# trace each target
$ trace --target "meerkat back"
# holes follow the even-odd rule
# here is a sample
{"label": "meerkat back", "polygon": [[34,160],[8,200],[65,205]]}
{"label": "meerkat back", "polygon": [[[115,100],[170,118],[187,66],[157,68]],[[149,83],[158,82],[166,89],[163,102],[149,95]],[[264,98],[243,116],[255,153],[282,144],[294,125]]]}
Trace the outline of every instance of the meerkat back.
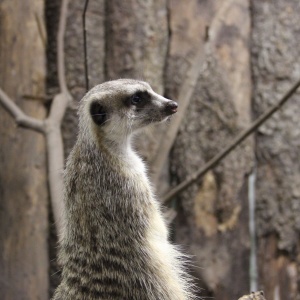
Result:
{"label": "meerkat back", "polygon": [[184,269],[184,258],[168,240],[168,231],[158,203],[153,194],[143,162],[131,147],[131,139],[135,132],[153,123],[164,121],[177,111],[177,103],[155,93],[146,82],[124,79],[104,83],[92,89],[81,101],[79,111],[79,131],[77,141],[67,161],[64,178],[65,182],[65,228],[60,247],[60,260],[63,267],[62,280],[54,295],[54,300],[97,300],[183,300],[194,299],[191,290],[190,279]]}

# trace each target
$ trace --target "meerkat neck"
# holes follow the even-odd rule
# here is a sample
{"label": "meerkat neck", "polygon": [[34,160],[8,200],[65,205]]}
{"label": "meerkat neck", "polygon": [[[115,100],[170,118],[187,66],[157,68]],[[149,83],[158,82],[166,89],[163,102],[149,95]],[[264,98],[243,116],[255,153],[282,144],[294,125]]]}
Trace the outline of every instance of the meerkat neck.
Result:
{"label": "meerkat neck", "polygon": [[101,148],[104,147],[114,156],[121,157],[126,157],[132,153],[134,152],[132,148],[132,135],[128,135],[124,136],[120,136],[117,138],[113,138],[105,136],[98,140],[99,145]]}
{"label": "meerkat neck", "polygon": [[127,153],[132,151],[132,141],[131,136],[126,136],[124,137],[118,139],[118,140],[107,138],[105,142],[105,143],[109,148],[110,146],[110,150],[113,154],[114,152],[118,155],[127,154]]}

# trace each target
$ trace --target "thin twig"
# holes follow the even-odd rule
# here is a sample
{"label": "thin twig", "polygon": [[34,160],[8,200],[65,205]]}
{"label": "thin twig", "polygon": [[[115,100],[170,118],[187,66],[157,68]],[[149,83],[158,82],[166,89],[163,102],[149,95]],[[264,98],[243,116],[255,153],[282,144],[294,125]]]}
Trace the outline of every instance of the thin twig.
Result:
{"label": "thin twig", "polygon": [[281,108],[284,103],[294,94],[300,85],[300,79],[281,99],[278,103],[273,106],[266,112],[257,119],[249,128],[244,131],[233,140],[233,142],[217,155],[210,160],[202,169],[196,172],[189,177],[184,181],[171,190],[164,196],[163,201],[164,203],[168,203],[173,197],[177,195],[197,180],[202,176],[208,171],[214,167],[226,156],[244,140],[277,111]]}
{"label": "thin twig", "polygon": [[0,88],[0,102],[8,113],[13,117],[14,117],[16,123],[20,126],[37,131],[37,132],[44,133],[45,131],[45,126],[44,122],[34,118],[28,116],[12,101],[4,91]]}
{"label": "thin twig", "polygon": [[84,10],[82,15],[83,29],[83,36],[84,54],[84,59],[85,77],[86,91],[90,90],[89,89],[89,85],[88,68],[87,50],[87,44],[86,19],[86,14],[88,6],[89,0],[86,0],[85,3]]}
{"label": "thin twig", "polygon": [[64,44],[64,38],[66,26],[68,4],[69,0],[63,0],[61,5],[60,16],[58,33],[57,38],[57,54],[58,74],[59,86],[62,93],[66,94],[69,102],[71,99],[66,83],[65,71]]}

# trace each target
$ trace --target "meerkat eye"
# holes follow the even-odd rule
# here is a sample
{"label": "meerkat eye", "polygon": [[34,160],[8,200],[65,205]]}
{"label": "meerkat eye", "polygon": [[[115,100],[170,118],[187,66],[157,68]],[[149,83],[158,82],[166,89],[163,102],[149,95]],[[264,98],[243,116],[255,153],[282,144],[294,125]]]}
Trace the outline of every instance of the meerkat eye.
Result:
{"label": "meerkat eye", "polygon": [[132,105],[136,105],[140,104],[143,100],[142,97],[136,94],[132,96],[131,99],[131,103]]}
{"label": "meerkat eye", "polygon": [[130,97],[130,104],[136,106],[140,106],[144,104],[149,101],[151,97],[149,93],[146,91],[139,91]]}

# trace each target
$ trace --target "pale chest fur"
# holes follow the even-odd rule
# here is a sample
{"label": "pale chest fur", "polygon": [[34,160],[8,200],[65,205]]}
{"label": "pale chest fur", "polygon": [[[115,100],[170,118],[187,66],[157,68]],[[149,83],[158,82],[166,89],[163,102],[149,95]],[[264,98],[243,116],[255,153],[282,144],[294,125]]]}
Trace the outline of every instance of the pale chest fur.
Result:
{"label": "pale chest fur", "polygon": [[180,254],[175,248],[168,240],[168,230],[166,226],[161,212],[156,203],[153,206],[153,211],[151,215],[150,221],[150,225],[147,232],[146,239],[149,248],[149,252],[151,257],[151,261],[158,275],[162,282],[164,282],[168,290],[168,294],[170,295],[172,300],[184,300],[188,299],[184,291],[185,287],[182,281],[180,273],[181,267],[180,258]]}
{"label": "pale chest fur", "polygon": [[123,166],[125,173],[126,171],[127,176],[131,177],[136,186],[140,191],[144,191],[148,196],[147,206],[149,211],[149,238],[157,238],[162,241],[167,241],[168,235],[168,231],[164,220],[158,203],[154,196],[148,177],[147,177],[145,165],[141,158],[132,150],[130,148],[123,157]]}
{"label": "pale chest fur", "polygon": [[151,263],[156,271],[157,275],[165,284],[168,287],[169,293],[174,300],[182,300],[187,299],[186,295],[183,291],[184,289],[181,278],[179,274],[179,270],[181,267],[179,264],[179,254],[172,244],[169,243],[168,238],[168,230],[158,202],[155,198],[148,178],[147,178],[145,166],[141,158],[132,151],[129,151],[124,159],[124,168],[126,168],[128,176],[132,177],[138,189],[143,190],[148,193],[149,197],[147,202],[148,218],[148,227],[145,235],[148,250],[151,257]]}

